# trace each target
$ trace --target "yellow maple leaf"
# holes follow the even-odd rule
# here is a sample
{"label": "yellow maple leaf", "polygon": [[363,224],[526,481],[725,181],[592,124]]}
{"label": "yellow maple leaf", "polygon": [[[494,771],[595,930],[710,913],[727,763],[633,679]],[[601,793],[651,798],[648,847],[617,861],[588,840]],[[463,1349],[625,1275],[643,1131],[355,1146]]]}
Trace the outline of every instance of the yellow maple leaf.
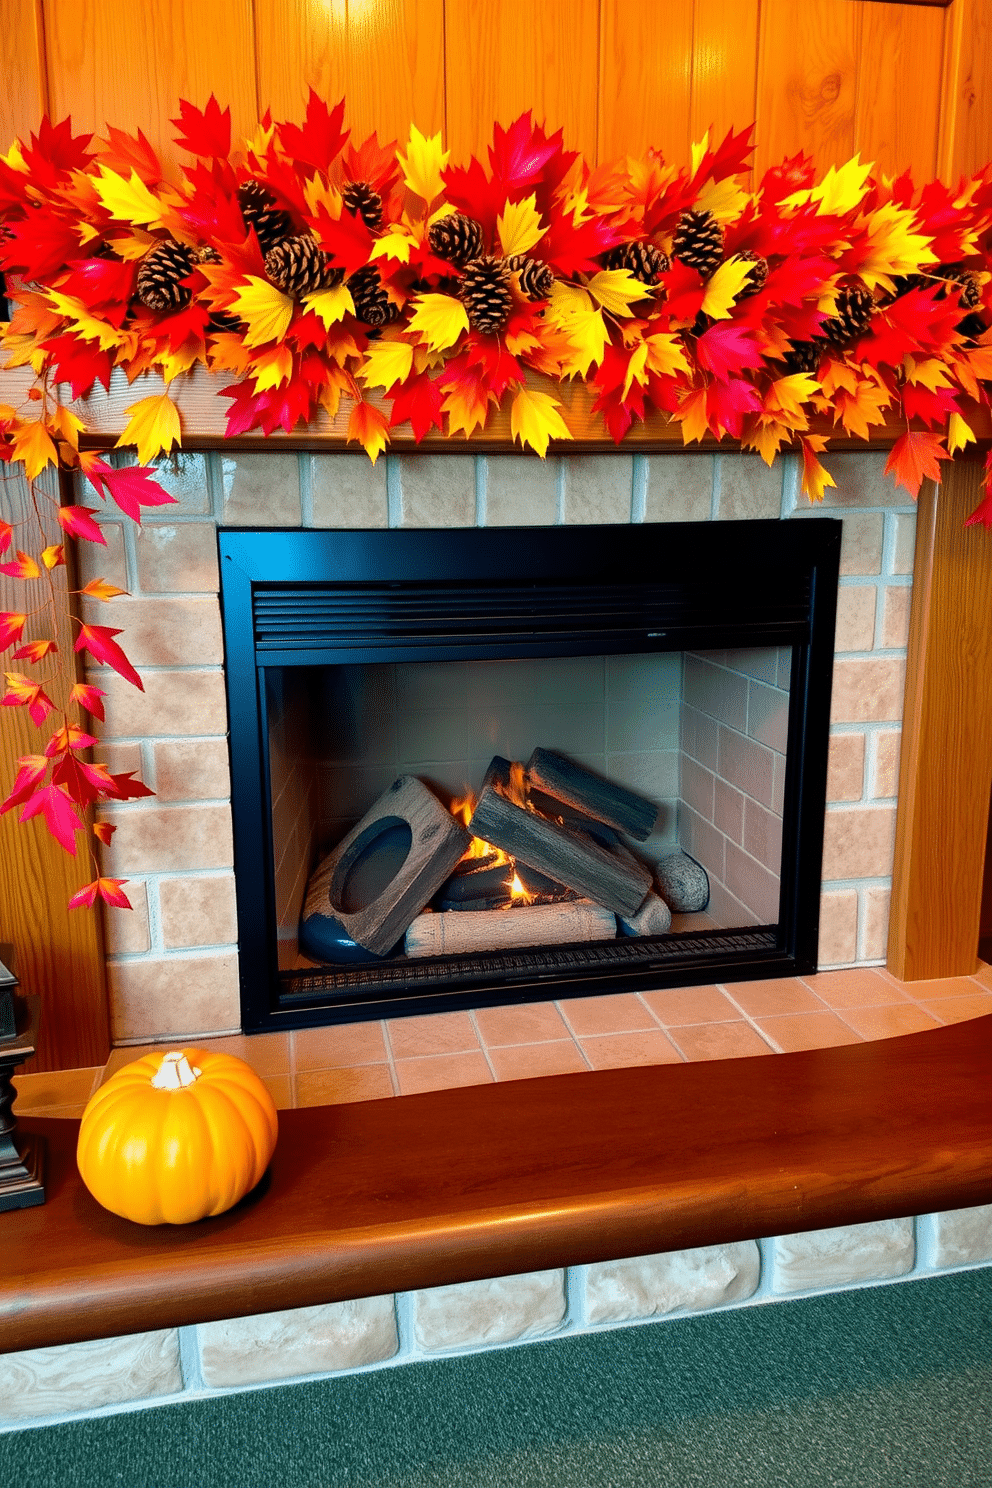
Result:
{"label": "yellow maple leaf", "polygon": [[144,232],[138,229],[133,233],[123,237],[116,237],[112,240],[115,253],[121,258],[128,261],[138,260],[144,257],[151,247],[158,241],[153,234]]}
{"label": "yellow maple leaf", "polygon": [[252,361],[250,369],[256,393],[280,387],[290,379],[293,369],[293,358],[290,349],[284,344],[262,352]]}
{"label": "yellow maple leaf", "polygon": [[433,350],[442,350],[455,344],[459,337],[470,328],[464,304],[450,296],[438,293],[426,293],[415,297],[415,309],[408,326],[426,346]]}
{"label": "yellow maple leaf", "polygon": [[13,458],[23,463],[27,477],[33,481],[49,464],[57,464],[58,457],[55,445],[48,431],[40,421],[28,421],[20,423],[13,433],[12,442]]}
{"label": "yellow maple leaf", "polygon": [[908,354],[903,359],[903,368],[906,381],[914,385],[921,384],[930,391],[935,392],[942,388],[951,386],[951,379],[946,365],[937,358],[925,358],[918,361]]}
{"label": "yellow maple leaf", "polygon": [[346,284],[342,283],[335,286],[309,294],[304,297],[304,304],[316,313],[326,328],[338,322],[348,313],[354,314],[355,308],[351,293]]}
{"label": "yellow maple leaf", "polygon": [[191,335],[176,352],[165,352],[156,358],[153,365],[160,369],[166,384],[170,383],[177,377],[187,372],[204,354],[204,343]]}
{"label": "yellow maple leaf", "polygon": [[352,391],[352,383],[348,374],[338,367],[334,366],[327,369],[326,382],[322,385],[318,394],[318,403],[327,413],[331,420],[335,419],[339,409],[341,393],[345,390]]}
{"label": "yellow maple leaf", "polygon": [[673,417],[680,421],[684,445],[701,440],[709,433],[709,428],[706,407],[706,390],[702,388],[689,393],[683,400]]}
{"label": "yellow maple leaf", "polygon": [[823,436],[809,435],[801,439],[803,462],[802,491],[811,501],[822,502],[825,488],[836,486],[836,482],[823,465],[816,457],[826,446],[827,441]]}
{"label": "yellow maple leaf", "polygon": [[820,183],[811,189],[798,192],[784,199],[783,206],[804,206],[811,201],[817,203],[817,215],[844,215],[859,204],[868,190],[868,178],[875,162],[861,164],[859,153],[838,169],[832,165]]}
{"label": "yellow maple leaf", "polygon": [[251,364],[251,355],[240,335],[233,332],[223,332],[212,335],[210,349],[208,354],[209,366],[215,370],[229,370],[243,376]]}
{"label": "yellow maple leaf", "polygon": [[305,201],[309,212],[316,217],[319,208],[323,207],[332,220],[340,220],[343,204],[341,194],[332,186],[328,184],[318,172],[303,187]]}
{"label": "yellow maple leaf", "polygon": [[854,394],[859,384],[859,377],[857,371],[842,361],[831,359],[822,364],[819,376],[821,389],[828,398],[836,392],[842,389]]}
{"label": "yellow maple leaf", "polygon": [[791,431],[784,425],[772,419],[761,418],[756,426],[742,441],[742,448],[752,449],[759,453],[764,462],[770,467],[783,443],[791,439]]}
{"label": "yellow maple leaf", "polygon": [[97,176],[92,177],[93,185],[102,205],[116,218],[136,226],[154,227],[163,225],[163,205],[145,184],[134,169],[128,181],[104,165],[99,165]]}
{"label": "yellow maple leaf", "polygon": [[64,546],[60,543],[46,546],[41,553],[42,562],[47,569],[51,570],[64,564]]}
{"label": "yellow maple leaf", "polygon": [[128,592],[121,589],[100,576],[89,581],[84,587],[81,592],[89,597],[105,603],[116,597],[126,594]]}
{"label": "yellow maple leaf", "polygon": [[390,258],[397,262],[408,263],[412,248],[418,246],[418,239],[401,227],[394,225],[374,243],[370,252],[370,259]]}
{"label": "yellow maple leaf", "polygon": [[570,350],[562,359],[562,369],[565,376],[586,376],[592,366],[602,362],[610,337],[601,310],[590,308],[568,316],[562,327],[566,334]]}
{"label": "yellow maple leaf", "polygon": [[92,315],[87,307],[77,298],[63,294],[55,290],[48,290],[46,299],[59,314],[72,322],[72,329],[82,340],[97,341],[101,350],[107,350],[118,346],[121,341],[121,333],[114,327]]}
{"label": "yellow maple leaf", "polygon": [[0,161],[13,171],[24,174],[29,174],[29,168],[23,156],[20,141],[15,139],[9,151],[5,154],[0,155]]}
{"label": "yellow maple leaf", "polygon": [[836,393],[832,406],[835,425],[840,420],[848,433],[867,440],[870,436],[870,426],[885,424],[884,410],[891,405],[891,396],[886,389],[871,381],[861,380],[853,394],[841,389]]}
{"label": "yellow maple leaf", "polygon": [[423,136],[413,124],[405,157],[400,151],[396,154],[403,171],[404,182],[409,190],[429,205],[444,190],[441,172],[448,163],[450,152],[442,150],[442,138],[440,133],[430,138]]}
{"label": "yellow maple leaf", "polygon": [[648,353],[647,343],[643,341],[633,352],[628,363],[627,371],[621,395],[621,401],[626,400],[635,380],[639,386],[644,386],[647,381],[648,374],[646,368]]}
{"label": "yellow maple leaf", "polygon": [[593,309],[592,299],[585,289],[556,278],[553,286],[547,314],[550,318],[558,320],[583,310]]}
{"label": "yellow maple leaf", "polygon": [[633,316],[629,306],[636,301],[643,300],[649,292],[644,283],[636,279],[627,269],[601,270],[590,278],[586,286],[589,293],[607,312],[625,318]]}
{"label": "yellow maple leaf", "polygon": [[49,427],[54,434],[61,438],[74,449],[78,451],[79,433],[85,430],[85,425],[71,410],[58,403],[52,410],[49,417]]}
{"label": "yellow maple leaf", "polygon": [[148,397],[127,408],[128,421],[115,447],[136,446],[140,464],[146,464],[161,453],[168,453],[181,442],[181,426],[178,408],[167,393]]}
{"label": "yellow maple leaf", "polygon": [[975,436],[972,430],[960,414],[952,412],[949,419],[947,442],[948,452],[952,455],[965,447],[968,443],[975,442]]}
{"label": "yellow maple leaf", "polygon": [[730,318],[735,299],[750,278],[753,264],[735,254],[719,266],[707,282],[701,308],[704,314],[714,319]]}
{"label": "yellow maple leaf", "polygon": [[647,367],[650,372],[660,376],[670,376],[682,372],[688,373],[690,369],[682,340],[676,335],[668,333],[656,333],[646,338],[645,343],[647,350]]}
{"label": "yellow maple leaf", "polygon": [[510,419],[512,438],[523,446],[531,446],[543,460],[546,456],[548,445],[552,438],[571,439],[570,432],[558,410],[562,405],[551,396],[540,391],[522,387],[511,402]]}
{"label": "yellow maple leaf", "polygon": [[282,341],[292,320],[294,301],[270,282],[250,274],[247,278],[247,287],[240,289],[233,299],[230,308],[232,312],[247,323],[248,329],[243,338],[246,345],[250,347],[261,345],[269,341]]}
{"label": "yellow maple leaf", "polygon": [[911,230],[917,224],[916,213],[911,209],[901,208],[893,201],[888,201],[868,216],[866,228],[867,240],[866,257],[855,267],[869,289],[880,287],[894,295],[896,288],[891,276],[904,276],[916,273],[926,266],[938,261],[931,248],[932,238]]}
{"label": "yellow maple leaf", "polygon": [[707,211],[722,225],[738,219],[741,215],[750,198],[749,193],[742,189],[735,178],[731,176],[717,182],[710,181],[701,189],[693,206],[695,211]]}
{"label": "yellow maple leaf", "polygon": [[691,143],[691,171],[694,176],[709,149],[710,135],[708,128],[700,140]]}
{"label": "yellow maple leaf", "polygon": [[387,391],[397,383],[402,383],[408,378],[413,367],[414,348],[407,342],[381,340],[370,345],[359,375],[367,387],[379,387]]}
{"label": "yellow maple leaf", "polygon": [[764,408],[766,412],[793,422],[793,426],[806,427],[808,422],[802,405],[816,393],[820,385],[810,374],[798,373],[779,378],[772,382],[764,401]]}
{"label": "yellow maple leaf", "polygon": [[504,257],[525,254],[540,240],[546,230],[541,224],[541,218],[536,206],[536,195],[532,195],[519,203],[507,203],[497,222],[497,230]]}

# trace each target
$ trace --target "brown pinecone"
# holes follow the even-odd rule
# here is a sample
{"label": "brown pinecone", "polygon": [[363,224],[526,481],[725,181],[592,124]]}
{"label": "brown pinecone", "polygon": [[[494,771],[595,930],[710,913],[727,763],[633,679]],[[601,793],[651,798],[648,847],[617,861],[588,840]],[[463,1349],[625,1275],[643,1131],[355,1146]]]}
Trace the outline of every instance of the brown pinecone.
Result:
{"label": "brown pinecone", "polygon": [[672,267],[668,255],[649,242],[636,240],[615,246],[602,256],[601,261],[606,269],[625,269],[635,278],[647,285],[652,285]]}
{"label": "brown pinecone", "polygon": [[505,260],[506,267],[512,273],[516,273],[521,293],[530,301],[546,300],[551,294],[554,282],[554,273],[548,265],[521,254],[511,256]]}
{"label": "brown pinecone", "polygon": [[483,230],[478,222],[464,214],[453,213],[433,223],[428,232],[428,239],[432,252],[438,257],[461,267],[481,256],[483,249]]}
{"label": "brown pinecone", "polygon": [[836,297],[836,314],[821,325],[821,334],[836,345],[844,345],[867,330],[874,308],[874,301],[871,293],[863,284],[855,283],[841,288]]}
{"label": "brown pinecone", "polygon": [[274,245],[265,256],[265,268],[268,278],[283,292],[300,298],[343,279],[343,272],[330,266],[327,255],[310,235],[300,235],[287,238]]}
{"label": "brown pinecone", "polygon": [[822,342],[814,341],[798,341],[793,343],[791,351],[784,357],[784,364],[789,374],[803,373],[813,375],[817,373],[825,348]]}
{"label": "brown pinecone", "polygon": [[948,276],[949,282],[959,287],[959,303],[962,308],[969,311],[973,310],[982,303],[981,283],[976,273],[968,270],[959,270]]}
{"label": "brown pinecone", "polygon": [[211,246],[207,245],[196,250],[195,257],[195,261],[200,264],[212,264],[214,265],[222,263],[222,256],[216,249]]}
{"label": "brown pinecone", "polygon": [[466,266],[460,289],[460,297],[466,308],[471,325],[482,334],[492,334],[499,331],[508,318],[513,304],[510,283],[511,272],[504,260],[489,256],[484,256],[473,260]]}
{"label": "brown pinecone", "polygon": [[262,182],[252,179],[243,183],[238,189],[238,200],[246,228],[254,228],[263,256],[277,242],[294,234],[290,214],[277,206],[274,196]]}
{"label": "brown pinecone", "polygon": [[751,264],[749,274],[738,294],[738,298],[748,298],[759,292],[763,287],[768,277],[769,267],[767,259],[748,249],[741,249],[738,254],[739,258]]}
{"label": "brown pinecone", "polygon": [[373,264],[368,264],[351,275],[346,283],[354,301],[356,317],[369,326],[380,327],[387,325],[399,315],[398,307],[390,300],[384,287],[377,267]]}
{"label": "brown pinecone", "polygon": [[723,230],[711,212],[687,210],[680,215],[672,246],[672,257],[697,270],[704,279],[711,275],[723,258]]}
{"label": "brown pinecone", "polygon": [[168,239],[153,247],[142,261],[137,276],[136,295],[141,303],[156,312],[174,312],[185,308],[193,298],[191,289],[180,282],[191,273],[195,260],[195,250],[172,239]]}
{"label": "brown pinecone", "polygon": [[346,183],[341,191],[344,207],[354,216],[360,216],[368,229],[373,232],[381,225],[383,210],[382,197],[369,182],[361,180]]}

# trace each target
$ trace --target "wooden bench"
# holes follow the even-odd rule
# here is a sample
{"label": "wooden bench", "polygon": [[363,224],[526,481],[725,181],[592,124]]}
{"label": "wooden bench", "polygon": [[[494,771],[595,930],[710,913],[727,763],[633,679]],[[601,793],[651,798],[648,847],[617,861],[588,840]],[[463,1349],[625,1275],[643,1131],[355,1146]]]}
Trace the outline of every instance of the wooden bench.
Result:
{"label": "wooden bench", "polygon": [[992,1202],[992,1015],[966,1023],[884,1041],[770,1057],[559,1076],[281,1113],[279,1142],[269,1174],[257,1191],[229,1214],[186,1227],[141,1228],[103,1212],[82,1186],[73,1162],[77,1122],[25,1118],[22,1127],[45,1135],[49,1154],[48,1202],[42,1207],[0,1215],[0,1351],[11,1351],[500,1275],[968,1206]]}

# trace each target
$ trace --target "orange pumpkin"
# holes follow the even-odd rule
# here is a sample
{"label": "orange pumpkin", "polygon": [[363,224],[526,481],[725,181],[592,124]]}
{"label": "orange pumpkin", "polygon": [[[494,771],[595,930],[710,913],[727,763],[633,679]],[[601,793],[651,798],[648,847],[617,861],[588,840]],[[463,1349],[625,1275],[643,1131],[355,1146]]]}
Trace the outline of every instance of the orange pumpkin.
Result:
{"label": "orange pumpkin", "polygon": [[94,1094],[83,1112],[77,1148],[77,1164],[84,1183],[96,1200],[111,1212],[141,1224],[186,1223],[227,1211],[259,1182],[271,1158],[277,1135],[277,1110],[263,1082],[245,1062],[228,1054],[192,1048],[176,1052],[146,1055],[121,1069]]}

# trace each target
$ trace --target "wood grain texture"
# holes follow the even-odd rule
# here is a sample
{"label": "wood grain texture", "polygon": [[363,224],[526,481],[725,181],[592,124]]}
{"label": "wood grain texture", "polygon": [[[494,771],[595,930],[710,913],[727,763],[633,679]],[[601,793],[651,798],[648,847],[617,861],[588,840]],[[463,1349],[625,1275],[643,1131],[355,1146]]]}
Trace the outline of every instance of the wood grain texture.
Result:
{"label": "wood grain texture", "polygon": [[874,160],[878,171],[894,177],[910,167],[917,185],[930,181],[936,173],[943,61],[944,15],[936,9],[894,4],[864,6],[854,142],[863,160]]}
{"label": "wood grain texture", "polygon": [[986,0],[955,0],[945,15],[945,59],[939,146],[939,170],[943,179],[954,184],[962,174],[971,174],[983,167],[992,157],[992,11]]}
{"label": "wood grain texture", "polygon": [[282,1112],[273,1166],[260,1191],[227,1214],[191,1226],[142,1228],[103,1211],[84,1189],[74,1165],[77,1122],[25,1118],[24,1131],[46,1135],[49,1149],[48,1202],[4,1217],[4,1265],[0,1272],[0,1351],[16,1350],[542,1269],[992,1203],[992,1018],[889,1040],[759,1059],[615,1070],[454,1089],[397,1099]]}
{"label": "wood grain texture", "polygon": [[552,130],[562,127],[565,146],[595,160],[597,144],[598,55],[598,0],[544,0],[537,6],[526,0],[445,0],[445,63],[446,139],[453,163],[466,163],[472,153],[485,160],[494,121],[507,126],[528,108]]}
{"label": "wood grain texture", "polygon": [[261,112],[270,107],[275,118],[301,119],[311,85],[328,102],[347,99],[346,121],[356,144],[375,131],[381,143],[406,142],[412,121],[426,134],[444,129],[444,0],[329,0],[317,6],[306,0],[255,0],[255,35]]}
{"label": "wood grain texture", "polygon": [[172,144],[176,131],[169,121],[177,116],[180,98],[203,108],[211,93],[232,110],[232,135],[235,143],[254,131],[258,117],[251,12],[244,0],[87,0],[44,0],[50,104],[56,118],[71,114],[75,128],[102,133],[107,123],[133,132],[140,126],[171,170],[189,158]]}
{"label": "wood grain texture", "polygon": [[692,60],[692,90],[690,125],[692,140],[698,140],[710,128],[712,141],[720,141],[731,127],[738,130],[754,122],[757,116],[757,80],[759,0],[695,0]]}
{"label": "wood grain texture", "polygon": [[977,460],[962,460],[947,469],[938,495],[926,487],[920,498],[902,742],[888,965],[895,975],[907,981],[972,973],[976,966],[989,794],[992,783],[992,626],[989,621],[992,586],[992,543],[982,526],[966,528],[963,521],[981,498],[982,466]]}
{"label": "wood grain texture", "polygon": [[[4,939],[15,946],[18,974],[25,991],[41,996],[43,1012],[38,1052],[24,1072],[85,1067],[105,1061],[110,1049],[103,945],[99,912],[67,910],[68,898],[93,878],[92,863],[85,848],[72,858],[51,838],[39,818],[21,825],[17,809],[0,817],[0,926]],[[18,757],[39,753],[50,731],[34,727],[24,708],[0,708],[0,797],[5,796],[12,785]],[[26,483],[5,472],[0,490],[0,509],[7,521],[28,523],[20,542],[35,552],[39,546],[31,536],[31,503]],[[54,598],[61,649],[71,654],[72,636],[68,614],[67,569],[53,570]],[[25,584],[0,574],[0,610],[25,608]],[[41,503],[46,542],[55,542],[61,536],[53,512]],[[40,617],[25,629],[25,639],[52,635],[49,617]]]}
{"label": "wood grain texture", "polygon": [[847,0],[762,0],[759,44],[756,173],[801,149],[814,158],[818,173],[845,162],[854,152],[858,62],[861,21],[861,8]]}
{"label": "wood grain texture", "polygon": [[667,5],[647,5],[634,0],[604,0],[601,6],[599,160],[606,161],[630,154],[641,155],[650,145],[661,150],[666,160],[678,166],[690,161],[693,62],[693,0],[671,0]]}
{"label": "wood grain texture", "polygon": [[0,90],[0,151],[5,152],[15,138],[26,138],[34,131],[47,107],[47,81],[44,56],[44,31],[41,0],[3,0],[3,86]]}

